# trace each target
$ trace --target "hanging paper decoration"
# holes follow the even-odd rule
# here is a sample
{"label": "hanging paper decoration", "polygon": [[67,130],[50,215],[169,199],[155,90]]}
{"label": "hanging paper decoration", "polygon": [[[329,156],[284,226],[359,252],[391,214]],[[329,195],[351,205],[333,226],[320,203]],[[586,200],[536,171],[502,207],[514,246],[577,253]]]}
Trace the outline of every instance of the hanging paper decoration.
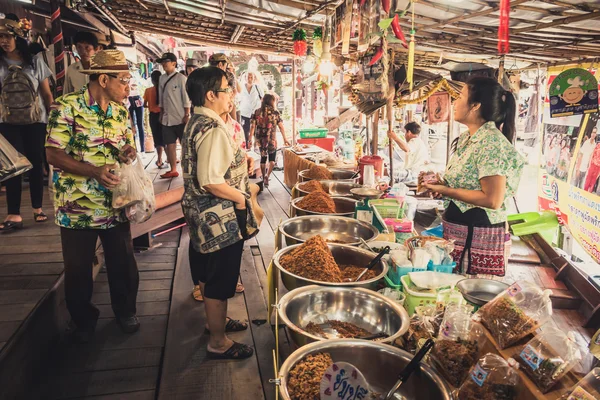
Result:
{"label": "hanging paper decoration", "polygon": [[306,31],[303,29],[295,29],[293,36],[294,45],[293,43],[294,54],[297,56],[305,56],[307,52]]}
{"label": "hanging paper decoration", "polygon": [[319,58],[321,57],[323,48],[323,41],[322,43],[323,35],[323,31],[321,27],[317,27],[314,31],[312,36],[313,40],[313,52],[316,57]]}
{"label": "hanging paper decoration", "polygon": [[508,54],[510,49],[509,38],[510,9],[510,0],[500,0],[500,16],[498,34],[498,54]]}
{"label": "hanging paper decoration", "polygon": [[410,33],[411,37],[409,45],[408,59],[407,70],[407,82],[409,82],[409,88],[412,92],[413,86],[413,82],[415,58],[415,32],[416,34],[415,27],[415,13],[414,8],[416,0],[412,0],[411,4],[412,10],[411,28]]}

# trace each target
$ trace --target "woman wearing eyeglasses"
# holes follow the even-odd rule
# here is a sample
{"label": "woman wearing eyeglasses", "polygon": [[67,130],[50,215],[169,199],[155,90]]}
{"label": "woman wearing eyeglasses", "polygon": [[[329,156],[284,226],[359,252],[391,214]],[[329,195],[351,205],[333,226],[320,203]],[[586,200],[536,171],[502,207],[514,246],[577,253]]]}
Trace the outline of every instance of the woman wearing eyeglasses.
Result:
{"label": "woman wearing eyeglasses", "polygon": [[243,359],[252,356],[254,350],[246,345],[232,341],[225,333],[246,330],[247,324],[227,317],[227,300],[235,295],[240,267],[244,242],[259,231],[250,196],[248,173],[252,166],[244,151],[234,141],[221,116],[229,111],[232,100],[232,90],[229,86],[225,72],[217,67],[206,67],[193,71],[187,80],[186,89],[195,110],[185,129],[182,144],[182,165],[185,191],[182,201],[183,212],[190,231],[189,257],[193,280],[199,282],[207,315],[207,331],[211,334],[207,348],[209,357],[220,359]]}
{"label": "woman wearing eyeglasses", "polygon": [[[48,218],[42,209],[43,195],[43,183],[44,145],[49,109],[53,101],[48,79],[52,74],[40,55],[33,56],[29,50],[24,31],[19,23],[8,19],[0,20],[0,104],[2,108],[0,115],[0,132],[16,150],[27,157],[33,167],[29,172],[29,184],[34,222],[45,222]],[[21,204],[22,176],[17,176],[6,181],[8,215],[0,225],[0,231],[6,232],[24,227],[20,208]]]}

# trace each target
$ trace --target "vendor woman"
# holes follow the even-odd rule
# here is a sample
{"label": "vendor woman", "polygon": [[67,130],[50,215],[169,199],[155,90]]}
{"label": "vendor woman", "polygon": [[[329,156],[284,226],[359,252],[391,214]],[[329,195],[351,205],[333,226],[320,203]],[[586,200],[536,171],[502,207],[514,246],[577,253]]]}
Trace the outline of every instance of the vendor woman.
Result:
{"label": "vendor woman", "polygon": [[469,274],[489,274],[503,276],[509,253],[510,236],[507,231],[506,206],[507,200],[514,195],[518,187],[525,160],[514,147],[516,102],[514,96],[492,78],[474,78],[463,87],[460,97],[454,104],[454,119],[467,126],[468,130],[459,136],[455,144],[454,152],[448,163],[442,183],[423,184],[436,195],[444,197],[446,209],[443,222],[444,238],[454,240],[455,248],[453,256],[458,266],[457,271]]}

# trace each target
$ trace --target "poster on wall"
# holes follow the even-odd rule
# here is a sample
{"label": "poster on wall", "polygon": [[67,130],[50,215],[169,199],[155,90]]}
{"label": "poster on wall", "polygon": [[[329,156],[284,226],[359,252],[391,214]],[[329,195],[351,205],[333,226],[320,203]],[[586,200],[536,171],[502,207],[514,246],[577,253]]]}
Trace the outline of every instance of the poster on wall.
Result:
{"label": "poster on wall", "polygon": [[438,92],[429,97],[427,101],[428,121],[429,124],[439,123],[443,122],[447,122],[449,118],[449,109],[450,111],[449,102],[450,104],[449,94],[446,92]]}
{"label": "poster on wall", "polygon": [[550,104],[550,113],[551,117],[556,117],[576,115],[598,112],[598,82],[591,72],[582,68],[572,68],[564,71],[557,75],[552,81],[549,88]]}

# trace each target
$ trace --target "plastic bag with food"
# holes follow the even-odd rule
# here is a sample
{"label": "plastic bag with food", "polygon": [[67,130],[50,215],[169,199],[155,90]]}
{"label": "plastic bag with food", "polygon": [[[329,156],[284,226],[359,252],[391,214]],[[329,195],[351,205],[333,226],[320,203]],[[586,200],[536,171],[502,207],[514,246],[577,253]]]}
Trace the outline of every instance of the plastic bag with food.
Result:
{"label": "plastic bag with food", "polygon": [[446,306],[444,317],[439,330],[438,339],[430,355],[430,359],[450,384],[458,388],[467,377],[470,370],[478,360],[484,344],[485,337],[481,325],[471,320],[473,308],[465,304],[461,305],[452,303]]}
{"label": "plastic bag with food", "polygon": [[596,367],[591,371],[580,381],[564,393],[560,400],[595,400],[600,399],[600,368]]}
{"label": "plastic bag with food", "polygon": [[415,314],[411,317],[408,331],[404,335],[401,341],[403,349],[414,354],[417,350],[419,346],[419,342],[423,342],[436,336],[443,318],[443,311],[438,310],[435,305],[430,305],[415,307]]}
{"label": "plastic bag with food", "polygon": [[27,158],[18,152],[8,141],[4,136],[0,134],[0,182],[4,181],[24,173],[31,169],[32,165]]}
{"label": "plastic bag with food", "polygon": [[485,305],[477,312],[476,316],[489,331],[501,349],[505,349],[533,332],[550,319],[552,315],[552,306],[550,297],[551,291],[542,289],[530,282],[516,282]]}
{"label": "plastic bag with food", "polygon": [[516,361],[512,358],[505,360],[501,357],[494,354],[488,353],[481,358],[475,366],[471,369],[467,378],[458,391],[457,399],[462,400],[512,400],[517,398],[518,392],[519,376],[517,371],[518,365]]}
{"label": "plastic bag with food", "polygon": [[515,354],[514,358],[521,364],[521,368],[534,382],[543,393],[547,393],[559,380],[571,370],[576,363],[582,359],[582,354],[573,332],[566,333],[558,329],[551,326],[547,326],[531,340]]}
{"label": "plastic bag with food", "polygon": [[113,190],[112,206],[116,209],[121,209],[132,206],[145,201],[148,203],[154,202],[154,191],[152,182],[145,172],[142,160],[138,157],[129,164],[120,163],[116,163],[115,174],[119,177],[120,182]]}

